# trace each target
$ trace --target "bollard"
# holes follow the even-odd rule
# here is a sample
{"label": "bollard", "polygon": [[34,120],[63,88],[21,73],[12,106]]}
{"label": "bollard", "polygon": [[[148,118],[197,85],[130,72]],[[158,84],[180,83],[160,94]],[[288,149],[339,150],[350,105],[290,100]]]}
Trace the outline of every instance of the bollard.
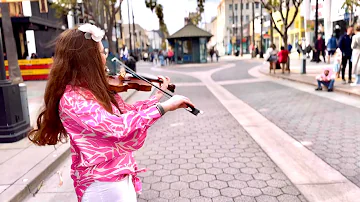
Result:
{"label": "bollard", "polygon": [[302,63],[301,74],[306,74],[306,53],[304,49],[303,52],[303,58]]}
{"label": "bollard", "polygon": [[20,83],[19,86],[20,92],[20,96],[22,108],[23,114],[23,118],[26,123],[26,124],[30,124],[29,110],[28,105],[27,88],[26,84],[24,83]]}

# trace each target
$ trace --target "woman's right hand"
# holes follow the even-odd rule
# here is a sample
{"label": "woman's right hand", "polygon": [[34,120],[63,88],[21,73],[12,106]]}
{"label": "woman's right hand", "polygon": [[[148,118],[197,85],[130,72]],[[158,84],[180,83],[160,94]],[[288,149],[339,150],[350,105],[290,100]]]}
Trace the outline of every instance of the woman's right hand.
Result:
{"label": "woman's right hand", "polygon": [[186,108],[189,106],[187,105],[194,107],[194,104],[186,97],[179,95],[175,95],[169,99],[161,104],[161,105],[164,109],[165,112],[172,111],[173,111],[180,108]]}

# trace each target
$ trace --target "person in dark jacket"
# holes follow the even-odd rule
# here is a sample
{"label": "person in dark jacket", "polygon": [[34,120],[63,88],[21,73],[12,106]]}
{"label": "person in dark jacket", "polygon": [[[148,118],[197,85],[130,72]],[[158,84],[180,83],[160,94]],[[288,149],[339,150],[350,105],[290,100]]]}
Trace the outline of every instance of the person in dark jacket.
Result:
{"label": "person in dark jacket", "polygon": [[320,62],[321,60],[320,61],[320,56],[323,56],[324,62],[326,62],[325,57],[325,52],[326,46],[325,48],[325,43],[324,39],[323,39],[321,34],[319,34],[317,39],[315,43],[315,62]]}
{"label": "person in dark jacket", "polygon": [[345,74],[346,66],[347,62],[349,62],[349,74],[348,83],[352,83],[351,76],[352,78],[352,60],[351,62],[352,51],[351,47],[353,31],[353,26],[352,28],[351,26],[347,28],[347,33],[346,33],[340,37],[339,42],[339,47],[342,53],[342,68],[341,73],[342,71],[342,76],[343,84],[347,83],[346,82],[345,78]]}

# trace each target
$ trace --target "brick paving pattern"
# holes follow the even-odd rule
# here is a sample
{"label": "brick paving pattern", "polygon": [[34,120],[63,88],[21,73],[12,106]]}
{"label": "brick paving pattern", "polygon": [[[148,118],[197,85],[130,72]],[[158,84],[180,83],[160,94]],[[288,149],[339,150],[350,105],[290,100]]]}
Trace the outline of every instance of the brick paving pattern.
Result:
{"label": "brick paving pattern", "polygon": [[138,72],[148,74],[154,75],[155,76],[160,75],[167,76],[171,78],[171,82],[177,84],[175,83],[193,82],[200,82],[200,80],[199,80],[194,77],[188,76],[186,75],[173,73],[163,72],[152,71],[151,68],[152,67],[140,67],[138,71]]}
{"label": "brick paving pattern", "polygon": [[236,62],[236,66],[235,67],[220,71],[217,72],[212,75],[212,79],[215,81],[221,81],[234,80],[249,79],[254,78],[254,77],[248,74],[248,70],[249,70],[255,66],[261,64],[259,61],[252,61],[249,60],[245,61],[240,61]]}
{"label": "brick paving pattern", "polygon": [[138,202],[149,201],[153,202],[166,201],[185,201],[198,202],[202,201],[225,202],[237,201],[262,202],[270,202],[274,201],[289,202],[306,201],[305,199],[281,171],[222,105],[205,87],[178,87],[177,93],[186,95],[206,113],[197,117],[185,111],[172,112],[167,114],[154,125],[150,130],[144,147],[135,154],[140,168],[145,167],[149,169],[146,173],[139,174],[143,183],[143,192],[139,197]]}
{"label": "brick paving pattern", "polygon": [[224,86],[226,89],[258,111],[264,116],[300,142],[311,143],[307,147],[322,159],[358,186],[360,186],[360,132],[360,109],[334,101],[271,82],[261,82],[257,83],[232,85]]}

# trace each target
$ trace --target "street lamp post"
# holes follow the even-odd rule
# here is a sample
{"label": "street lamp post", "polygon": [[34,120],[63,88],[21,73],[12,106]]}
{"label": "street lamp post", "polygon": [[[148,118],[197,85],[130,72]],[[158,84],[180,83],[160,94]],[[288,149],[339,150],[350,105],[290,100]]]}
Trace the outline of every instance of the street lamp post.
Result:
{"label": "street lamp post", "polygon": [[252,53],[251,57],[253,57],[251,58],[255,57],[255,51],[254,53],[255,47],[255,13],[254,4],[256,3],[252,2],[252,50],[253,48]]}
{"label": "street lamp post", "polygon": [[260,4],[260,18],[261,22],[260,25],[261,23],[260,32],[260,52],[259,54],[260,58],[264,58],[263,55],[263,32],[262,34],[263,30],[263,9],[262,11],[263,6],[264,5]]}
{"label": "street lamp post", "polygon": [[120,54],[119,53],[119,49],[118,38],[118,28],[117,30],[118,26],[118,23],[114,23],[115,31],[116,45],[116,53]]}
{"label": "street lamp post", "polygon": [[[235,49],[236,43],[235,28],[236,26],[233,22],[232,27],[233,33],[233,37],[231,41],[233,45],[232,49],[233,51],[233,55],[235,55]],[[235,43],[234,41],[235,38]]]}
{"label": "street lamp post", "polygon": [[130,18],[129,5],[129,0],[127,0],[128,15],[128,19],[129,23],[128,26],[129,30],[128,28],[129,36],[129,43],[130,53],[132,53],[132,43],[131,28]]}
{"label": "street lamp post", "polygon": [[[234,22],[235,24],[234,8],[235,7],[234,4],[234,0],[232,0],[232,23],[233,39],[235,36],[235,26]],[[233,48],[232,46],[233,55],[235,55],[235,45],[233,40],[231,40],[232,44]]]}
{"label": "street lamp post", "polygon": [[[318,28],[319,24],[318,19],[318,0],[316,0],[315,13],[315,28],[314,26],[315,31],[315,35],[313,41],[314,41],[314,45],[316,44],[318,33]],[[320,58],[319,51],[314,54],[313,55],[313,60],[318,61],[319,61]]]}
{"label": "street lamp post", "polygon": [[243,56],[243,41],[242,43],[243,37],[243,12],[242,14],[243,8],[243,0],[240,0],[240,24],[241,22],[240,27],[240,55]]}
{"label": "street lamp post", "polygon": [[23,106],[26,105],[27,107],[27,99],[23,99],[21,96],[20,89],[19,85],[25,85],[23,84],[13,84],[6,79],[6,74],[4,62],[3,52],[2,37],[0,31],[0,112],[1,116],[0,121],[0,143],[8,143],[17,141],[25,137],[29,131],[30,127],[29,123],[26,119],[25,114],[27,114],[24,110]]}

